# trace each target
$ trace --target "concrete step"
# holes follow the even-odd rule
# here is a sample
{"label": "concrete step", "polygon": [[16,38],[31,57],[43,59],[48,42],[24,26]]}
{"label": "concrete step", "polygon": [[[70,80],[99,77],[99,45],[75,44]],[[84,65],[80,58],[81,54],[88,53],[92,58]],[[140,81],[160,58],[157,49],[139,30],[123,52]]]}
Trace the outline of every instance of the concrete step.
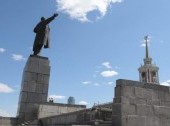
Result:
{"label": "concrete step", "polygon": [[32,121],[28,121],[21,123],[23,124],[17,125],[20,126],[40,126],[38,120],[34,120]]}
{"label": "concrete step", "polygon": [[104,121],[98,122],[100,123],[96,125],[99,126],[112,126],[112,119],[108,118],[109,119],[105,119],[108,121]]}

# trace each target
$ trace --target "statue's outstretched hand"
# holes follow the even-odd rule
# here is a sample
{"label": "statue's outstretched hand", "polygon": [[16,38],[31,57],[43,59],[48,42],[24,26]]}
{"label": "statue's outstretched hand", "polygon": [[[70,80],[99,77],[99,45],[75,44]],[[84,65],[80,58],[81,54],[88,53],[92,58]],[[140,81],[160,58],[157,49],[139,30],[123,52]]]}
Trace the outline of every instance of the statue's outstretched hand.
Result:
{"label": "statue's outstretched hand", "polygon": [[58,13],[54,13],[54,15],[52,16],[57,17],[58,15]]}

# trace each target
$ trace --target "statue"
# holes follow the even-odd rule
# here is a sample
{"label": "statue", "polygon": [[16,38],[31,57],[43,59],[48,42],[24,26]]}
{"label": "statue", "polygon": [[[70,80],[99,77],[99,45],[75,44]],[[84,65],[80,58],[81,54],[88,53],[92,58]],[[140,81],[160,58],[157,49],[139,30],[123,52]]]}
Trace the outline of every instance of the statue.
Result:
{"label": "statue", "polygon": [[49,48],[50,40],[49,42],[49,37],[50,29],[48,24],[55,19],[56,16],[57,18],[58,14],[54,14],[54,15],[50,17],[47,19],[46,19],[43,17],[41,17],[41,21],[38,23],[34,29],[34,31],[36,34],[35,40],[34,41],[33,48],[34,54],[32,55],[38,55],[40,52],[43,46],[45,47],[43,48]]}

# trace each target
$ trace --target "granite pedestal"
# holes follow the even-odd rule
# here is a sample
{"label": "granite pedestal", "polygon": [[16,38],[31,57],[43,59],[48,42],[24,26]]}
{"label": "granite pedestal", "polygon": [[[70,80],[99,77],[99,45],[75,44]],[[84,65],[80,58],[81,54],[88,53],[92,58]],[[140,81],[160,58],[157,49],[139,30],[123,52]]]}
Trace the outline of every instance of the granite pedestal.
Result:
{"label": "granite pedestal", "polygon": [[38,114],[39,105],[43,103],[47,102],[48,89],[49,85],[50,69],[49,62],[48,58],[39,56],[30,55],[30,56],[28,59],[23,72],[23,76],[22,81],[20,95],[18,109],[17,117],[19,118],[19,123],[21,122],[33,120],[37,118]]}

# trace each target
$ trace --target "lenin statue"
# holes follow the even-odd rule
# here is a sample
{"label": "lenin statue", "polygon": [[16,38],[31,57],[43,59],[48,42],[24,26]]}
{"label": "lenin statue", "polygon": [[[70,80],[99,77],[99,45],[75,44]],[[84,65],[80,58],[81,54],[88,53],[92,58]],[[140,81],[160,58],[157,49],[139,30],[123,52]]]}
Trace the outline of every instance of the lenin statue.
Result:
{"label": "lenin statue", "polygon": [[55,14],[52,16],[47,19],[46,19],[43,17],[41,17],[41,21],[38,23],[34,29],[34,31],[36,34],[35,41],[34,39],[33,49],[34,55],[38,55],[40,52],[43,46],[45,47],[43,48],[49,48],[50,41],[49,38],[50,29],[48,24],[55,19],[56,16],[57,18],[58,14]]}

